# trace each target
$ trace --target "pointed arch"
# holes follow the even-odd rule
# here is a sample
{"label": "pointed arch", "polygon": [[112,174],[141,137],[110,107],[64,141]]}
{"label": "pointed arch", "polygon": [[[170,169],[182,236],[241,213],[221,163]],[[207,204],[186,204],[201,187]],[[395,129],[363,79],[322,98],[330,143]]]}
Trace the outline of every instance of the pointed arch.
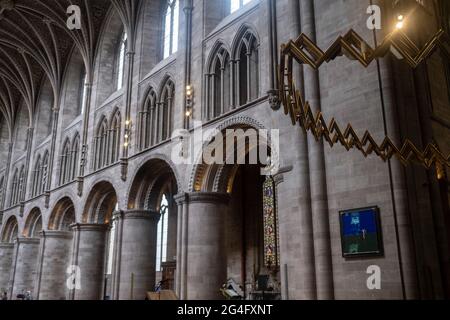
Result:
{"label": "pointed arch", "polygon": [[235,72],[236,76],[235,97],[237,103],[241,106],[253,101],[258,98],[259,94],[259,38],[253,27],[245,23],[239,30],[233,43],[233,58],[235,62]]}
{"label": "pointed arch", "polygon": [[62,151],[61,156],[61,162],[60,181],[60,185],[62,185],[68,182],[70,178],[70,172],[71,152],[71,144],[69,138],[67,137],[64,142]]}
{"label": "pointed arch", "polygon": [[109,138],[108,137],[109,143],[108,149],[109,151],[109,159],[108,164],[116,163],[119,160],[121,139],[121,115],[120,110],[116,109],[113,114],[111,118],[110,123],[108,134]]}
{"label": "pointed arch", "polygon": [[43,194],[46,191],[47,187],[47,183],[49,178],[48,174],[49,170],[49,156],[50,158],[49,152],[47,149],[44,154],[42,162],[42,166],[40,178],[40,187],[39,194]]}
{"label": "pointed arch", "polygon": [[94,149],[95,151],[93,160],[94,162],[94,169],[97,170],[107,165],[107,149],[108,127],[108,123],[106,117],[103,115],[100,119],[97,125],[96,134],[94,144]]}
{"label": "pointed arch", "polygon": [[17,204],[17,193],[19,182],[19,175],[18,170],[19,169],[15,168],[12,181],[10,199],[10,206],[15,206],[13,205]]}
{"label": "pointed arch", "polygon": [[159,143],[166,140],[170,138],[170,133],[172,129],[172,118],[174,106],[175,90],[175,85],[171,78],[172,77],[167,77],[161,86],[160,97],[157,114],[158,114],[157,119],[156,127],[158,128],[156,134],[156,140],[155,144]]}
{"label": "pointed arch", "polygon": [[72,151],[71,171],[70,169],[71,175],[70,180],[72,181],[77,177],[78,171],[79,160],[80,146],[80,136],[78,132],[76,132],[72,141],[72,148],[71,153]]}
{"label": "pointed arch", "polygon": [[38,194],[40,182],[40,176],[42,168],[41,157],[42,156],[38,155],[34,165],[32,183],[32,190],[31,195],[32,197],[36,197]]}
{"label": "pointed arch", "polygon": [[152,87],[150,87],[147,94],[144,102],[142,105],[141,111],[139,114],[140,134],[139,137],[139,147],[141,151],[150,147],[154,144],[154,134],[157,130],[157,110],[158,100],[156,92]]}
{"label": "pointed arch", "polygon": [[234,103],[232,97],[232,85],[234,76],[232,70],[232,62],[229,49],[219,40],[214,46],[208,59],[207,72],[205,76],[206,98],[206,104],[205,119],[213,119],[231,110]]}

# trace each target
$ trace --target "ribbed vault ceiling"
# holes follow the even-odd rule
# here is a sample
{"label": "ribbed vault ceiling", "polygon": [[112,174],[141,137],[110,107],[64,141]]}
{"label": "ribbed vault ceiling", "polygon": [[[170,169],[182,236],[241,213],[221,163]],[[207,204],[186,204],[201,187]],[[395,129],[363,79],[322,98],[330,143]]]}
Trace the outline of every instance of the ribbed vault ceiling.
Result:
{"label": "ribbed vault ceiling", "polygon": [[[11,135],[21,104],[25,107],[21,112],[28,112],[30,126],[33,123],[40,86],[45,78],[49,80],[53,90],[55,101],[59,101],[59,95],[65,67],[74,48],[80,52],[89,74],[94,62],[95,52],[102,27],[109,10],[117,10],[128,32],[133,31],[140,0],[0,0],[0,123],[8,125]],[[69,5],[78,5],[81,10],[81,30],[69,30],[66,23],[69,16],[66,12]]]}

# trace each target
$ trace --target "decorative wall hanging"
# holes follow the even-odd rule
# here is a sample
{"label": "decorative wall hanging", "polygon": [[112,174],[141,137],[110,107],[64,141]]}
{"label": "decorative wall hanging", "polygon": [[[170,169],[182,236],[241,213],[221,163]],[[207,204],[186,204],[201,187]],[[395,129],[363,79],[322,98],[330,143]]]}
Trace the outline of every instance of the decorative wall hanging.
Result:
{"label": "decorative wall hanging", "polygon": [[442,172],[444,167],[450,167],[450,154],[446,157],[434,143],[429,143],[423,151],[416,147],[412,141],[406,139],[401,147],[397,147],[390,137],[386,137],[381,144],[377,143],[370,132],[366,131],[362,137],[358,136],[350,123],[344,130],[339,126],[334,118],[327,124],[321,112],[314,114],[308,101],[304,101],[300,90],[295,89],[293,74],[293,59],[300,64],[306,64],[316,70],[324,63],[328,63],[340,56],[344,56],[352,60],[357,60],[366,68],[375,60],[385,56],[391,52],[398,58],[403,58],[412,68],[416,68],[433,54],[439,48],[443,55],[450,60],[450,38],[443,30],[439,30],[420,50],[411,39],[399,29],[386,36],[380,45],[372,49],[354,30],[350,30],[344,37],[340,36],[325,53],[312,41],[305,34],[301,34],[295,41],[291,41],[281,46],[281,57],[279,73],[279,92],[285,113],[290,116],[294,126],[297,122],[305,133],[310,132],[318,141],[322,138],[326,140],[332,148],[338,142],[348,150],[356,148],[366,157],[374,153],[384,161],[388,161],[395,156],[405,166],[414,161],[419,163],[429,170],[434,165],[438,172]]}

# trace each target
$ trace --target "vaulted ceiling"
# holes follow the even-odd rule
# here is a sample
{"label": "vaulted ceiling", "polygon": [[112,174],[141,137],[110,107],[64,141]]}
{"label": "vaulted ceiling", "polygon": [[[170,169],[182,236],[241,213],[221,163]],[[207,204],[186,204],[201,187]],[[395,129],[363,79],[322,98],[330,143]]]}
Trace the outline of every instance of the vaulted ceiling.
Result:
{"label": "vaulted ceiling", "polygon": [[[98,39],[109,10],[117,10],[128,32],[133,30],[137,15],[140,0],[0,0],[0,122],[6,123],[12,132],[20,107],[23,103],[24,108],[19,112],[26,112],[31,125],[33,122],[39,90],[44,78],[49,80],[53,90],[55,101],[59,101],[59,95],[65,67],[74,47],[81,53],[88,72],[92,68]],[[69,30],[67,23],[69,16],[66,9],[72,5],[78,5],[81,10],[81,29]]]}

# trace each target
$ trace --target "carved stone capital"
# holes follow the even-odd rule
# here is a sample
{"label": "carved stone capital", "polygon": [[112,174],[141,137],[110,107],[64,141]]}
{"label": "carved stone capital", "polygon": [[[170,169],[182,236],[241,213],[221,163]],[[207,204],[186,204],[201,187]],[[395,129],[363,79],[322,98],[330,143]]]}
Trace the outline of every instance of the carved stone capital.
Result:
{"label": "carved stone capital", "polygon": [[204,192],[197,192],[195,193],[190,193],[189,196],[189,203],[207,203],[224,204],[228,204],[230,197],[229,195],[224,193]]}
{"label": "carved stone capital", "polygon": [[281,101],[279,95],[279,91],[277,90],[269,90],[268,93],[268,99],[270,107],[275,111],[280,109],[281,105]]}
{"label": "carved stone capital", "polygon": [[3,249],[10,249],[14,248],[14,244],[12,243],[0,243],[0,250]]}
{"label": "carved stone capital", "polygon": [[70,225],[70,229],[74,231],[104,231],[106,232],[108,230],[109,226],[108,224],[84,224],[77,223]]}
{"label": "carved stone capital", "polygon": [[18,244],[38,244],[40,243],[40,239],[38,238],[33,238],[19,237],[15,239]]}
{"label": "carved stone capital", "polygon": [[178,204],[176,205],[181,205],[189,202],[189,198],[187,193],[181,193],[183,194],[178,194],[174,196],[174,201]]}
{"label": "carved stone capital", "polygon": [[70,231],[49,230],[48,230],[46,231],[42,231],[39,233],[41,237],[45,238],[49,238],[68,239],[72,239],[73,235],[74,234]]}
{"label": "carved stone capital", "polygon": [[160,218],[161,214],[159,212],[148,210],[125,210],[127,211],[122,211],[122,219],[126,220],[130,219],[154,220],[156,222],[158,222]]}

